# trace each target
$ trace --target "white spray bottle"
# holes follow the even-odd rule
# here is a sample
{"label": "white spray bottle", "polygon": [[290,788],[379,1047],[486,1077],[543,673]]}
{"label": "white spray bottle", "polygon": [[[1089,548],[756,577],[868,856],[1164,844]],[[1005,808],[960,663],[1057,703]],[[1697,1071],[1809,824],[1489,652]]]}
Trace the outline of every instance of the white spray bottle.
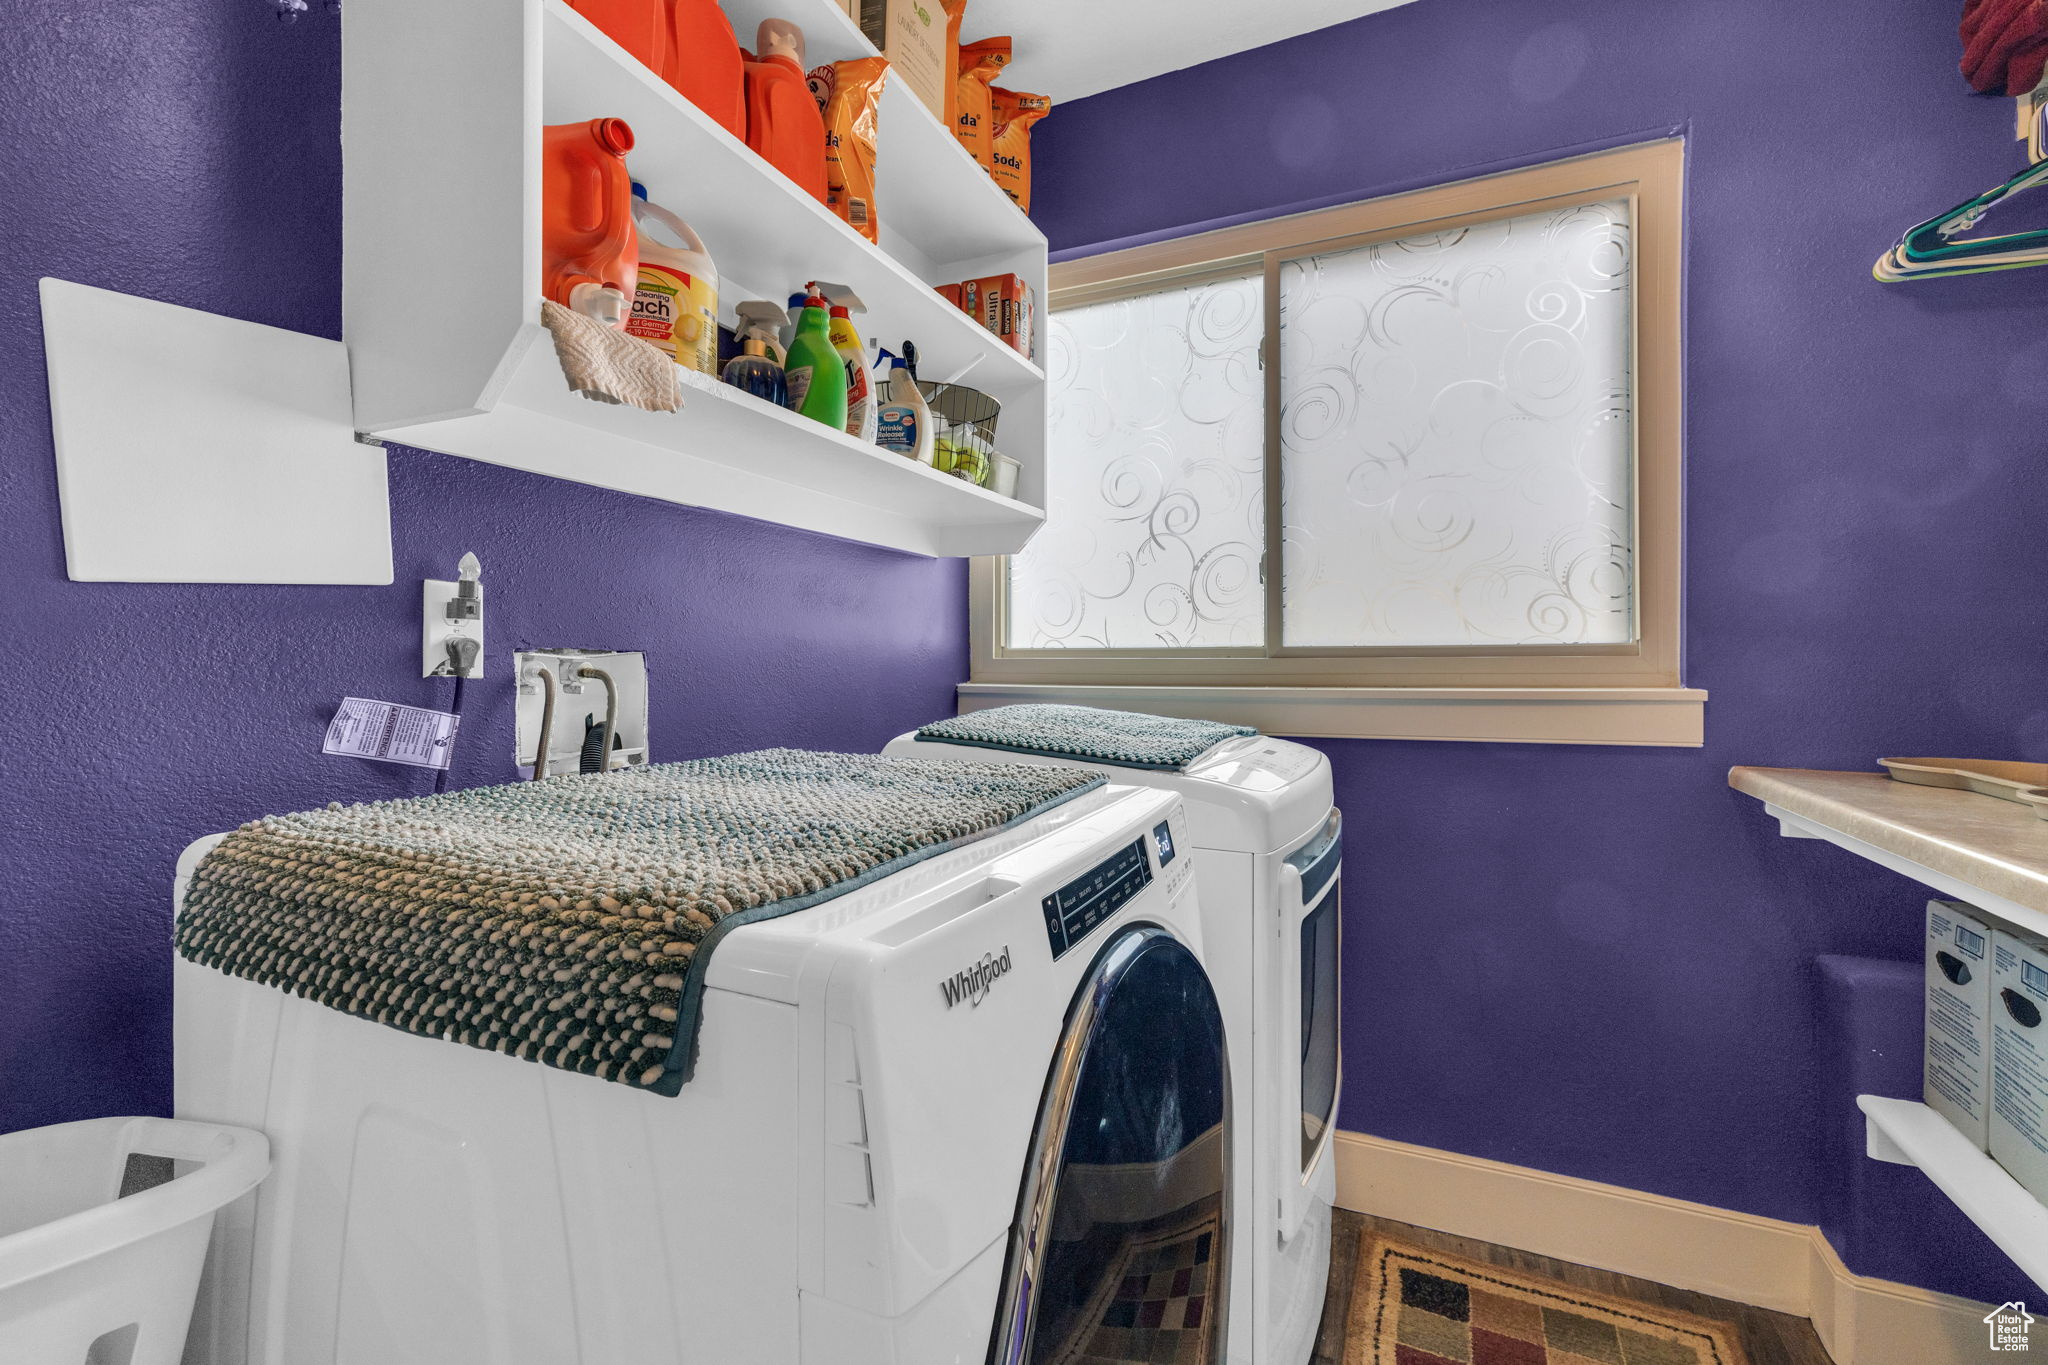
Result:
{"label": "white spray bottle", "polygon": [[903,357],[884,354],[885,362],[891,364],[888,395],[879,408],[877,444],[928,465],[934,464],[936,435],[928,405]]}

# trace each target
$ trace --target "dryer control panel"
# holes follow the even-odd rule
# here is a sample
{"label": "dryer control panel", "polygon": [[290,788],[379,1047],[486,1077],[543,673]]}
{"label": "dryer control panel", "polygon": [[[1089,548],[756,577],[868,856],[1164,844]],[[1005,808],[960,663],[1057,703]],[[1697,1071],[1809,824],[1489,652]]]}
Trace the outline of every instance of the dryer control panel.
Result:
{"label": "dryer control panel", "polygon": [[1132,842],[1041,901],[1053,958],[1057,960],[1149,885],[1154,877],[1144,838]]}

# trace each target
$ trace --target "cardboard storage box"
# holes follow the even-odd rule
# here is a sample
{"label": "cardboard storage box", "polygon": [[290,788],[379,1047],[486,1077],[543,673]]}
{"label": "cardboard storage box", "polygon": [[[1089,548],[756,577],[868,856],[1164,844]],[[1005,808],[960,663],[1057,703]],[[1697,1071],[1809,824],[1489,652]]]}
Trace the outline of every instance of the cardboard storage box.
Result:
{"label": "cardboard storage box", "polygon": [[1018,275],[1006,274],[965,282],[962,286],[962,306],[986,328],[1028,358],[1033,357],[1035,345],[1035,297],[1032,288]]}
{"label": "cardboard storage box", "polygon": [[859,22],[864,34],[891,64],[891,79],[903,83],[944,123],[948,76],[946,57],[947,22],[939,0],[860,0]]}
{"label": "cardboard storage box", "polygon": [[1991,1048],[1990,1025],[1991,984],[1990,947],[1994,926],[1972,907],[1957,901],[1932,900],[1926,906],[1925,964],[1925,1029],[1923,1094],[1925,1101],[1981,1149],[1987,1146]]}
{"label": "cardboard storage box", "polygon": [[2048,1026],[2048,947],[2040,939],[1999,930],[1993,935],[1991,984],[1992,1072],[1989,1126],[1990,1154],[2035,1197],[2048,1202]]}

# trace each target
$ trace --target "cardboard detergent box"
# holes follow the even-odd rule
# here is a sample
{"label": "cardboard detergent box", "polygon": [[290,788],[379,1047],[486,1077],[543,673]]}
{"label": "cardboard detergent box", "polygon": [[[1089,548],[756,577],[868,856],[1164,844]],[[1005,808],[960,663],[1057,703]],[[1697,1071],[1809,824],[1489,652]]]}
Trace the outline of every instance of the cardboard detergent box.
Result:
{"label": "cardboard detergent box", "polygon": [[1035,350],[1035,291],[1017,274],[1006,274],[962,282],[960,306],[991,332],[1028,358],[1033,358]]}
{"label": "cardboard detergent box", "polygon": [[943,123],[946,117],[948,74],[946,56],[947,20],[940,0],[859,0],[859,23],[864,34],[891,64],[891,79],[905,84]]}
{"label": "cardboard detergent box", "polygon": [[2036,1198],[2048,1201],[2048,1026],[2048,944],[2036,937],[1998,929],[1992,939],[1991,1003],[1992,1061],[1989,1145],[1990,1155]]}
{"label": "cardboard detergent box", "polygon": [[1925,969],[1925,1029],[1923,1098],[1981,1150],[1987,1146],[1990,1081],[1991,940],[1996,926],[1973,907],[1957,901],[1932,900],[1926,906]]}

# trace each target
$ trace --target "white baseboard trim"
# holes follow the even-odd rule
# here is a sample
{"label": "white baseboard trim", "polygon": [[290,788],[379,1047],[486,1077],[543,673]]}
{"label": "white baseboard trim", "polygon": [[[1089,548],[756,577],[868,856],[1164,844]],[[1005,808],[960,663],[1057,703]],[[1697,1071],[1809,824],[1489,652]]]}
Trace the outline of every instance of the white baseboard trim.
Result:
{"label": "white baseboard trim", "polygon": [[1816,1227],[1775,1220],[1628,1189],[1346,1131],[1335,1133],[1337,1206],[1810,1318],[1836,1365],[1980,1365],[1989,1358],[1983,1316],[1991,1306],[1852,1273]]}

